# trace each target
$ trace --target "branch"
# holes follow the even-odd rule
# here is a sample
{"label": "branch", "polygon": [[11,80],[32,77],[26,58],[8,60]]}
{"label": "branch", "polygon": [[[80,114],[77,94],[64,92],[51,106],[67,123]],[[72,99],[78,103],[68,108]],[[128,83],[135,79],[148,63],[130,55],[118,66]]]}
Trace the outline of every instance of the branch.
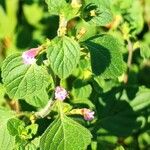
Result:
{"label": "branch", "polygon": [[47,116],[50,112],[53,104],[54,104],[54,102],[51,98],[51,100],[49,100],[46,106],[39,111],[38,112],[34,112],[36,113],[34,114],[36,118],[43,118]]}
{"label": "branch", "polygon": [[129,71],[132,63],[133,50],[133,46],[131,41],[129,40],[127,40],[128,44],[128,53],[129,51],[127,64],[128,65],[128,69]]}
{"label": "branch", "polygon": [[128,81],[128,75],[131,67],[133,54],[133,45],[131,41],[130,40],[130,39],[127,40],[128,44],[128,56],[127,65],[127,69],[124,79],[124,83],[127,83]]}

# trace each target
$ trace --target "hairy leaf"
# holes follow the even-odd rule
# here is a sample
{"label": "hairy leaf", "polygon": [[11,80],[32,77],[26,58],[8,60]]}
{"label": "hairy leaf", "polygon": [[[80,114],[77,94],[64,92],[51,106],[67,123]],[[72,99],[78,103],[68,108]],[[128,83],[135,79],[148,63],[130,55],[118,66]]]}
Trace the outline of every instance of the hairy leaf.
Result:
{"label": "hairy leaf", "polygon": [[41,139],[40,145],[40,149],[43,150],[57,149],[58,150],[75,150],[73,149],[85,150],[90,143],[91,139],[91,135],[89,131],[85,128],[76,122],[64,115],[59,117],[48,127],[48,128],[43,135]]}
{"label": "hairy leaf", "polygon": [[84,42],[84,43],[88,48],[90,52],[91,56],[91,61],[92,69],[93,73],[97,76],[100,76],[106,79],[113,78],[115,78],[121,75],[124,71],[124,65],[123,58],[121,52],[122,45],[113,37],[113,36],[105,34],[107,35],[101,35],[93,37]]}
{"label": "hairy leaf", "polygon": [[79,13],[80,6],[78,7],[77,5],[77,7],[73,5],[65,0],[54,0],[56,1],[52,0],[45,0],[48,6],[49,13],[52,15],[65,15],[63,16],[67,19],[65,20],[71,20],[69,19],[76,17],[74,16],[78,16],[78,11]]}
{"label": "hairy leaf", "polygon": [[92,91],[92,88],[90,84],[86,84],[79,80],[76,80],[74,83],[73,87],[72,92],[74,99],[78,99],[76,98],[80,99],[85,98],[89,98],[90,95]]}
{"label": "hairy leaf", "polygon": [[85,20],[89,22],[91,24],[98,26],[104,26],[111,22],[112,20],[112,13],[111,13],[109,8],[108,6],[109,2],[106,3],[105,1],[101,0],[102,1],[98,0],[87,0],[85,1],[86,7],[84,9],[85,16]]}
{"label": "hairy leaf", "polygon": [[48,59],[50,60],[51,66],[55,74],[56,74],[61,78],[65,78],[69,76],[76,67],[79,61],[80,53],[80,47],[78,43],[74,40],[68,37],[64,36],[65,37],[58,37],[54,39],[51,43],[51,44],[48,49]]}
{"label": "hairy leaf", "polygon": [[15,138],[11,135],[10,135],[8,130],[7,127],[7,121],[14,116],[13,113],[7,110],[5,110],[1,108],[0,109],[0,117],[1,115],[0,120],[0,149],[3,150],[13,150],[13,149],[15,142]]}
{"label": "hairy leaf", "polygon": [[2,76],[4,84],[4,85],[6,88],[6,90],[10,97],[13,98],[19,99],[20,98],[24,98],[31,95],[32,94],[38,94],[42,89],[47,87],[49,83],[48,84],[49,80],[48,74],[46,70],[46,69],[41,66],[39,66],[35,64],[30,65],[26,64],[23,63],[23,60],[20,54],[14,54],[5,59],[2,66]]}
{"label": "hairy leaf", "polygon": [[38,93],[33,95],[32,93],[30,96],[25,97],[26,102],[27,102],[32,105],[36,107],[44,107],[47,103],[49,99],[49,97],[46,90],[45,89],[41,89]]}

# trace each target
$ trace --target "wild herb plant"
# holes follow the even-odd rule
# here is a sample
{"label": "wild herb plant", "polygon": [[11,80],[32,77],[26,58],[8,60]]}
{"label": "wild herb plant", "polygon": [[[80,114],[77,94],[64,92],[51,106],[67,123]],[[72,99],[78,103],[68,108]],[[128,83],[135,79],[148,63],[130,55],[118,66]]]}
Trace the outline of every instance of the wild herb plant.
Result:
{"label": "wild herb plant", "polygon": [[[150,67],[150,39],[150,32],[148,28],[150,27],[150,20],[149,16],[150,10],[150,0],[143,0],[62,0],[28,1],[25,2],[16,0],[7,0],[5,4],[7,8],[0,7],[0,15],[2,20],[0,23],[0,32],[1,45],[6,46],[2,50],[7,53],[1,56],[1,59],[7,58],[1,64],[1,79],[0,89],[1,95],[0,122],[0,150],[84,150],[89,149],[93,150],[134,149],[147,149],[150,145],[150,116],[149,106],[150,104],[150,81],[149,74],[141,71],[146,67],[148,71]],[[17,11],[22,12],[22,10],[26,19],[24,29],[17,17]],[[34,40],[39,44],[33,44],[28,35],[32,31]],[[27,47],[31,47],[24,51],[20,51]],[[10,51],[10,49],[19,49],[16,51]],[[14,31],[18,33],[13,36]],[[18,12],[18,17],[22,18]],[[46,30],[47,26],[51,30]],[[48,21],[45,24],[44,20]],[[11,53],[8,57],[5,56]]]}

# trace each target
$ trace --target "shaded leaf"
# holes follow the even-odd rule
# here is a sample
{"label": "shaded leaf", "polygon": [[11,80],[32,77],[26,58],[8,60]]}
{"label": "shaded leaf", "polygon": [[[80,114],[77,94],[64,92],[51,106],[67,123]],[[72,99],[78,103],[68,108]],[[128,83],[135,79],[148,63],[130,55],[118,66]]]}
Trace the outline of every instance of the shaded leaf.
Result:
{"label": "shaded leaf", "polygon": [[115,78],[121,75],[124,71],[124,65],[123,58],[121,52],[122,45],[112,36],[110,35],[100,35],[91,38],[84,42],[84,43],[88,48],[90,52],[91,56],[91,60],[92,70],[95,75],[99,76],[99,75],[103,78],[107,79],[111,78]]}
{"label": "shaded leaf", "polygon": [[90,1],[92,0],[87,0],[85,1],[86,5],[86,8],[85,6],[84,11],[85,15],[88,15],[85,18],[85,20],[89,22],[91,24],[98,26],[104,26],[111,22],[113,17],[111,12],[108,6],[109,4],[109,2],[106,3],[106,2],[102,0],[100,1],[94,0]]}

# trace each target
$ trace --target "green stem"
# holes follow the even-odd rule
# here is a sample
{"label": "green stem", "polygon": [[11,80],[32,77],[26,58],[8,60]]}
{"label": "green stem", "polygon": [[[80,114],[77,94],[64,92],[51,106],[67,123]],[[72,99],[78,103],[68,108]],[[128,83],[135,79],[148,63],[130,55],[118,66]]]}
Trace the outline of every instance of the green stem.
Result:
{"label": "green stem", "polygon": [[67,28],[67,21],[63,14],[62,13],[59,17],[59,27],[57,33],[59,37],[64,36],[66,34]]}
{"label": "green stem", "polygon": [[[36,118],[43,118],[47,116],[51,111],[52,107],[54,104],[55,103],[54,98],[54,93],[55,93],[54,91],[50,100],[49,100],[46,106],[37,112],[34,113],[36,114],[34,114]],[[51,68],[50,66],[49,68],[48,68],[52,77],[54,84],[54,90],[57,85],[56,81],[56,77],[52,69]]]}
{"label": "green stem", "polygon": [[38,112],[34,112],[36,113],[34,114],[36,118],[43,118],[47,116],[51,111],[52,107],[55,102],[54,100],[53,102],[53,97],[52,99],[48,101],[47,105],[39,111]]}
{"label": "green stem", "polygon": [[127,40],[128,44],[128,56],[127,65],[127,69],[124,79],[124,81],[125,85],[128,81],[128,77],[131,66],[132,62],[133,54],[133,45],[131,41],[130,40],[130,39]]}

